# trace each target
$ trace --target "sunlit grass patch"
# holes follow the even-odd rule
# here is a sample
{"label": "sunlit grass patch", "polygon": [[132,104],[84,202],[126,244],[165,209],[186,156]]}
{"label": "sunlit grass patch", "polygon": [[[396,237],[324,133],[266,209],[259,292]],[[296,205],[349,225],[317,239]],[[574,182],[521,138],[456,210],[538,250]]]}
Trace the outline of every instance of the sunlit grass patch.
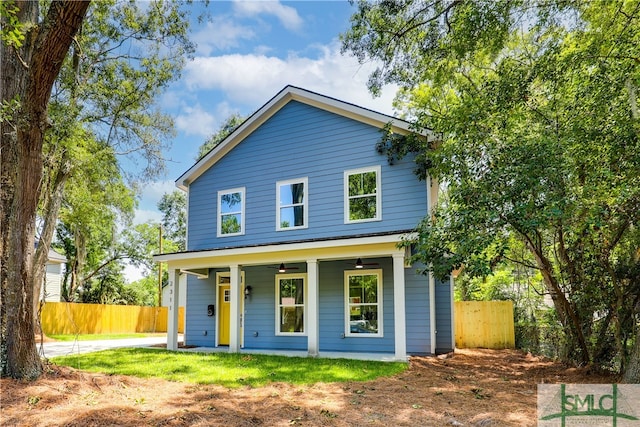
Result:
{"label": "sunlit grass patch", "polygon": [[57,357],[51,360],[55,363],[93,372],[128,375],[146,378],[154,377],[173,381],[202,384],[216,384],[231,388],[239,387],[243,385],[261,386],[271,382],[283,382],[306,385],[322,382],[367,381],[383,376],[391,376],[407,370],[408,365],[404,363],[353,360],[349,359],[327,359],[245,354],[176,352],[156,349],[123,348],[92,353]]}

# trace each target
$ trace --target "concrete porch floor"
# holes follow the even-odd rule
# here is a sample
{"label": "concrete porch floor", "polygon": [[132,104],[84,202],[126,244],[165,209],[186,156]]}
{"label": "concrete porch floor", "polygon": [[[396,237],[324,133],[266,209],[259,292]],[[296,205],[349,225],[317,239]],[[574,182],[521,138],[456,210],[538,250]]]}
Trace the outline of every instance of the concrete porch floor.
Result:
{"label": "concrete porch floor", "polygon": [[[388,353],[367,353],[345,352],[320,352],[318,357],[332,359],[347,359],[392,362],[405,362],[408,360],[397,360],[394,354]],[[246,349],[248,348],[242,348],[239,353],[242,354],[255,354],[274,355],[292,357],[301,357],[305,358],[310,356],[306,351],[286,350]],[[221,346],[219,347],[203,347],[179,348],[178,351],[204,353],[229,353],[228,347]]]}

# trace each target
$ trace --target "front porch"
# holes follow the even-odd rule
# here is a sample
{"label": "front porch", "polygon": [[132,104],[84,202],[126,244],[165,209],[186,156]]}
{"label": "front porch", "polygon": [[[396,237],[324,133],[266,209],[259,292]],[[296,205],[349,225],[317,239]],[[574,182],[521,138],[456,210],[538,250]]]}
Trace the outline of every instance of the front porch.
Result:
{"label": "front porch", "polygon": [[[157,255],[156,261],[167,261],[169,269],[169,315],[167,349],[178,350],[177,341],[178,297],[183,291],[179,279],[180,273],[185,273],[207,281],[224,274],[228,290],[225,295],[228,301],[228,338],[225,332],[223,347],[219,335],[219,316],[222,309],[219,303],[215,308],[215,329],[197,326],[208,318],[199,305],[196,314],[192,314],[192,334],[197,329],[196,349],[191,351],[279,354],[305,357],[350,358],[369,360],[407,361],[407,323],[405,285],[406,253],[397,246],[404,234],[388,234],[353,238],[222,249]],[[321,285],[320,272],[350,262],[352,266],[359,259],[384,259],[384,293],[378,296],[386,302],[384,309],[387,313],[386,328],[373,334],[357,334],[366,331],[352,330],[346,325],[340,334],[333,324],[340,322],[349,326],[349,311],[343,305],[346,291],[332,282],[333,304],[343,304],[327,316],[327,282]],[[245,288],[244,275],[248,271],[255,276],[266,277],[266,269],[280,264],[298,265],[304,277],[304,332],[283,338],[278,332],[266,334],[265,322],[273,322],[273,311],[269,320],[268,312],[258,319],[255,314],[257,303],[263,310],[274,309],[273,280],[270,298],[263,282],[257,288],[254,278],[248,279]],[[433,293],[434,282],[430,277],[424,291],[424,303],[429,304],[426,322],[435,325],[435,311]],[[435,328],[423,328],[431,347],[424,352],[435,353]],[[202,304],[204,299],[220,298],[217,288],[206,297],[190,300],[196,304]],[[331,345],[327,345],[327,322],[332,323]],[[259,302],[246,299],[245,291],[250,293],[252,288]],[[203,341],[203,334],[212,346],[197,344]],[[324,314],[321,315],[321,291],[324,299]],[[379,317],[382,325],[382,302],[381,301]],[[188,301],[186,309],[187,313],[196,307],[190,307]],[[192,279],[191,285],[202,285]],[[322,324],[323,332],[321,332],[321,316],[325,319]],[[191,327],[187,319],[187,330]],[[247,303],[250,309],[247,315]]]}

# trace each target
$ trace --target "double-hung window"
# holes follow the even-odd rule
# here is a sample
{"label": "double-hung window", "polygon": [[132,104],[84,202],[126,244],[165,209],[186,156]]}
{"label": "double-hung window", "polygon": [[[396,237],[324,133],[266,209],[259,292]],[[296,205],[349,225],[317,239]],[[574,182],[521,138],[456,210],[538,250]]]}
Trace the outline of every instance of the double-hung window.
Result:
{"label": "double-hung window", "polygon": [[245,187],[227,190],[218,191],[218,206],[217,237],[240,235],[244,234],[245,228]]}
{"label": "double-hung window", "polygon": [[346,326],[345,331],[346,336],[374,337],[379,337],[383,336],[382,283],[382,270],[379,269],[375,270],[351,270],[345,271],[345,294],[346,298],[345,305],[346,310],[345,315]]}
{"label": "double-hung window", "polygon": [[304,228],[308,228],[308,178],[303,178],[276,182],[277,201],[276,222],[276,230],[280,231],[287,230]]}
{"label": "double-hung window", "polygon": [[381,220],[381,169],[379,165],[373,167],[344,171],[344,219],[345,223],[354,223]]}
{"label": "double-hung window", "polygon": [[306,274],[276,274],[276,335],[304,335],[306,322],[305,315],[305,296],[306,292],[305,285]]}

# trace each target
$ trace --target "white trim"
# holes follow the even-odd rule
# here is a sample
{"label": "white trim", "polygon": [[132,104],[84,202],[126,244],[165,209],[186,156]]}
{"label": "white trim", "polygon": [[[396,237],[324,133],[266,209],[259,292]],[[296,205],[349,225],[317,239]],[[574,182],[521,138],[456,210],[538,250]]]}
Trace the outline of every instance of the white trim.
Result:
{"label": "white trim", "polygon": [[[275,275],[275,336],[307,336],[307,291],[308,293],[307,284],[307,273],[284,273]],[[282,332],[279,330],[280,322],[280,308],[284,305],[281,305],[279,300],[280,292],[280,279],[303,279],[303,332]],[[296,307],[301,306],[298,304],[286,305]]]}
{"label": "white trim", "polygon": [[168,306],[167,335],[167,350],[178,350],[178,329],[179,307],[179,283],[180,269],[169,269],[168,273],[169,285],[169,300],[167,306]]}
{"label": "white trim", "polygon": [[[346,250],[351,246],[361,246],[401,242],[403,238],[412,238],[413,233],[400,233],[381,236],[377,236],[353,238],[349,238],[337,240],[329,240],[259,246],[250,246],[239,248],[206,250],[202,251],[184,252],[169,254],[160,254],[152,256],[155,262],[164,262],[187,261],[204,259],[213,257],[240,256],[252,254],[262,254],[279,253],[278,256],[282,257],[284,252],[290,254],[281,260],[282,261],[301,260],[295,251],[314,250],[320,250],[330,248],[334,248],[338,249],[343,248]],[[363,252],[362,256],[385,255],[390,254],[388,251],[381,252],[375,251],[373,252]],[[208,263],[206,267],[212,267]]]}
{"label": "white trim", "polygon": [[[356,169],[346,170],[344,171],[343,180],[343,190],[344,212],[344,224],[350,224],[377,221],[382,221],[382,207],[381,168],[380,164],[375,166],[365,167]],[[349,200],[350,202],[349,189],[349,177],[352,175],[368,173],[369,172],[376,172],[376,215],[374,218],[370,218],[357,220],[350,220],[350,208]],[[370,193],[368,197],[373,196]]]}
{"label": "white trim", "polygon": [[190,192],[190,187],[187,187],[186,192],[186,202],[185,223],[185,250],[188,249],[189,245],[188,246],[189,238],[189,214]]}
{"label": "white trim", "polygon": [[[276,183],[276,231],[285,231],[303,229],[308,228],[308,216],[309,196],[308,177],[278,181]],[[303,203],[302,202],[303,210],[303,226],[294,226],[283,228],[281,226],[281,209],[289,207],[299,206],[299,204],[295,204],[282,206],[280,204],[280,187],[289,184],[297,184],[302,183],[304,188]]]}
{"label": "white trim", "polygon": [[[219,288],[223,286],[230,286],[231,278],[230,271],[216,271],[216,290],[215,303],[216,307],[214,318],[215,316],[215,347],[219,347],[219,319],[220,307]],[[241,287],[241,296],[245,295],[244,294],[245,280],[245,272],[241,271],[240,277],[242,286]],[[241,312],[244,319],[245,313],[244,302],[244,298],[241,298]],[[229,284],[224,284],[220,283],[220,278],[222,277],[229,278]],[[241,347],[244,347],[244,335],[245,334],[241,333]],[[241,325],[241,331],[245,330],[244,329],[244,325]]]}
{"label": "white trim", "polygon": [[[239,187],[230,189],[217,191],[217,215],[216,219],[217,227],[217,237],[228,237],[241,235],[245,235],[245,221],[246,213],[245,209],[246,193],[246,187]],[[222,214],[221,207],[221,199],[223,195],[231,194],[235,193],[241,193],[241,203],[240,210],[224,214],[226,215],[235,214],[240,214],[240,225],[241,229],[240,232],[222,234],[222,222],[221,218]]]}
{"label": "white trim", "polygon": [[307,319],[307,331],[308,341],[307,345],[308,355],[312,357],[317,357],[319,354],[319,274],[318,261],[315,259],[310,259],[306,261],[307,265],[307,273],[308,277],[307,286],[307,307],[305,315],[305,319]]}
{"label": "white trim", "polygon": [[455,340],[455,320],[454,315],[455,317],[454,300],[454,280],[453,274],[450,274],[450,299],[449,301],[450,305],[451,339],[452,346],[452,350],[455,350],[456,345]]}
{"label": "white trim", "polygon": [[[384,337],[383,318],[383,302],[384,298],[383,291],[383,269],[369,269],[365,270],[360,269],[356,270],[344,270],[344,304],[345,326],[345,337],[369,338],[374,337]],[[365,276],[367,275],[376,275],[378,279],[377,288],[377,301],[376,305],[378,309],[378,331],[376,334],[364,333],[351,333],[350,322],[350,310],[349,277],[354,276]]]}
{"label": "white trim", "polygon": [[404,266],[405,262],[403,254],[395,254],[393,257],[394,303],[394,332],[395,356],[397,360],[406,361],[407,357],[406,344],[406,319],[405,273]]}
{"label": "white trim", "polygon": [[[405,135],[412,132],[411,123],[342,101],[292,86],[287,86],[260,108],[248,119],[212,150],[190,168],[176,180],[176,187],[184,189],[224,156],[262,124],[276,113],[289,102],[293,100],[344,116],[349,118],[381,128],[391,122],[393,132]],[[434,140],[435,136],[431,131],[423,134],[430,140]]]}
{"label": "white trim", "polygon": [[244,299],[244,295],[242,283],[242,276],[240,273],[240,264],[229,265],[230,275],[230,287],[231,291],[230,312],[230,320],[229,353],[238,353],[242,345],[242,312]]}

